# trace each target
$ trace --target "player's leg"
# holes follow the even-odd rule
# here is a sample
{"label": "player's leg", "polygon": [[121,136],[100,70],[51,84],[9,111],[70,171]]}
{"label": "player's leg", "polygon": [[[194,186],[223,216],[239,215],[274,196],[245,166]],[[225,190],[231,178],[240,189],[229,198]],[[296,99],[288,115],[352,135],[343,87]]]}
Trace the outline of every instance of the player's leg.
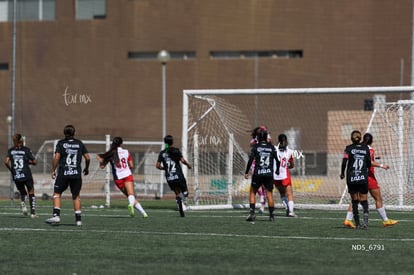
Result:
{"label": "player's leg", "polygon": [[352,204],[352,208],[355,225],[356,227],[354,228],[359,228],[360,226],[360,220],[358,208],[359,204],[359,198],[358,193],[355,189],[355,186],[350,184],[348,184],[348,191],[350,195]]}
{"label": "player's leg", "polygon": [[263,213],[265,209],[266,201],[266,191],[264,187],[263,186],[259,188],[257,194],[258,192],[260,206],[259,213]]}
{"label": "player's leg", "polygon": [[180,195],[182,200],[183,206],[184,209],[187,205],[187,198],[189,194],[186,180],[184,179],[179,183],[180,189]]}
{"label": "player's leg", "polygon": [[82,226],[82,224],[81,217],[82,219],[81,206],[80,193],[82,185],[82,179],[75,179],[77,180],[72,180],[70,183],[70,188],[72,195],[73,205],[75,216],[75,222],[77,226]]}
{"label": "player's leg", "polygon": [[346,213],[346,218],[343,223],[346,226],[351,228],[355,228],[355,225],[353,221],[354,216],[353,215],[352,206],[352,202],[351,202],[348,207],[347,214]]}
{"label": "player's leg", "polygon": [[387,216],[387,214],[382,202],[382,196],[380,190],[380,188],[376,188],[374,189],[370,189],[369,191],[371,195],[374,199],[376,203],[376,209],[383,221],[382,222],[384,226],[385,227],[397,224],[398,222],[399,221],[389,219]]}
{"label": "player's leg", "polygon": [[266,182],[264,186],[266,191],[266,195],[268,203],[269,215],[269,221],[274,221],[274,208],[273,189],[273,179],[269,179],[268,182]]}
{"label": "player's leg", "polygon": [[291,183],[289,183],[286,187],[286,196],[288,200],[288,208],[289,214],[288,212],[288,217],[296,217],[296,215],[294,209],[293,191]]}
{"label": "player's leg", "polygon": [[45,223],[54,224],[59,224],[61,219],[60,220],[61,200],[61,194],[67,189],[68,185],[68,180],[58,175],[55,182],[54,186],[53,201],[53,209],[52,218],[47,219]]}
{"label": "player's leg", "polygon": [[368,225],[369,212],[368,199],[367,201],[368,197],[367,196],[368,190],[366,190],[366,194],[364,190],[363,191],[359,193],[359,199],[361,204],[363,208],[363,227],[365,227],[365,229]]}
{"label": "player's leg", "polygon": [[249,215],[246,220],[247,221],[254,222],[256,217],[255,213],[256,195],[258,188],[255,187],[256,183],[255,183],[252,178],[252,183],[250,187],[249,196]]}
{"label": "player's leg", "polygon": [[27,192],[25,187],[25,183],[23,182],[15,182],[16,187],[20,194],[20,196],[21,202],[20,202],[22,214],[26,216],[27,216],[28,212],[25,202],[27,196]]}
{"label": "player's leg", "polygon": [[176,199],[176,203],[178,207],[179,212],[181,217],[185,217],[184,208],[183,209],[183,204],[181,196],[181,190],[179,185],[177,182],[173,188],[174,194],[175,192]]}
{"label": "player's leg", "polygon": [[33,218],[37,217],[36,214],[36,200],[34,188],[34,184],[33,179],[29,179],[26,183],[26,187],[28,191],[29,203],[30,207],[31,217]]}

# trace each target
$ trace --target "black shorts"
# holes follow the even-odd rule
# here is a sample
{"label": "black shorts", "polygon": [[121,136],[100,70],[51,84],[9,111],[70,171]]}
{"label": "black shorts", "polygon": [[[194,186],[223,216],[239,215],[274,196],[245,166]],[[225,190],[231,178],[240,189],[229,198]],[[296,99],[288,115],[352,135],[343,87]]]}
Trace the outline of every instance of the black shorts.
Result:
{"label": "black shorts", "polygon": [[184,180],[176,181],[167,182],[171,190],[174,191],[178,188],[181,192],[188,191],[187,187],[187,183],[185,179]]}
{"label": "black shorts", "polygon": [[34,183],[33,178],[31,178],[25,181],[15,181],[15,184],[17,188],[19,191],[25,188],[26,186],[28,190],[30,190],[34,188]]}
{"label": "black shorts", "polygon": [[273,176],[265,176],[253,175],[252,178],[251,186],[255,192],[263,185],[268,191],[273,191]]}
{"label": "black shorts", "polygon": [[348,193],[351,194],[358,193],[363,194],[367,194],[368,192],[368,183],[364,184],[365,183],[361,183],[357,184],[347,184],[348,189]]}
{"label": "black shorts", "polygon": [[69,186],[72,196],[73,197],[74,197],[80,194],[81,189],[82,185],[82,178],[73,178],[69,177],[61,176],[58,175],[55,182],[54,187],[54,192],[60,194],[62,194]]}

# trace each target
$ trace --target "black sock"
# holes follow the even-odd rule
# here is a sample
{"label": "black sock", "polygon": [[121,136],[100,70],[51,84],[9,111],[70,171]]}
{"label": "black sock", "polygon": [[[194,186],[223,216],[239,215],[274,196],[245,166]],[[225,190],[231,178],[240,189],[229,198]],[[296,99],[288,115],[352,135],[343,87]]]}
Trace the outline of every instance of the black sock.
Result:
{"label": "black sock", "polygon": [[181,197],[177,196],[176,198],[176,202],[179,208],[180,216],[182,217],[186,216],[184,214],[182,203]]}
{"label": "black sock", "polygon": [[53,217],[58,216],[60,216],[60,208],[53,208]]}
{"label": "black sock", "polygon": [[76,223],[77,221],[81,221],[81,211],[75,211],[75,219]]}
{"label": "black sock", "polygon": [[362,201],[361,200],[361,204],[363,208],[363,221],[365,225],[368,225],[368,221],[369,211],[368,201],[366,200]]}
{"label": "black sock", "polygon": [[356,226],[359,226],[360,225],[359,214],[358,207],[359,201],[357,200],[352,200],[352,208],[355,222]]}
{"label": "black sock", "polygon": [[255,203],[250,203],[250,213],[253,214],[255,213]]}
{"label": "black sock", "polygon": [[36,198],[34,194],[29,194],[29,201],[31,212],[31,214],[35,214],[36,202]]}
{"label": "black sock", "polygon": [[273,211],[274,213],[274,207],[268,207],[269,212],[269,216],[272,217],[274,216]]}

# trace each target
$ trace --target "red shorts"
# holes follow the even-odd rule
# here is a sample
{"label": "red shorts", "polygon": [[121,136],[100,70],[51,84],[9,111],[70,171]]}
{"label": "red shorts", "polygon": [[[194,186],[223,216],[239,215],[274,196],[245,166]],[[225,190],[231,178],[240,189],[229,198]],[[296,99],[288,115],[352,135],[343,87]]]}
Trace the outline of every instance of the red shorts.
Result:
{"label": "red shorts", "polygon": [[370,190],[374,189],[378,189],[380,188],[376,179],[374,175],[374,177],[370,176],[368,176],[368,189]]}
{"label": "red shorts", "polygon": [[288,178],[281,180],[274,180],[274,185],[277,186],[282,186],[287,187],[285,186],[290,186],[292,185],[291,180],[289,177]]}
{"label": "red shorts", "polygon": [[119,179],[114,181],[116,185],[119,189],[123,189],[125,187],[125,183],[128,182],[134,182],[134,179],[132,173],[131,175],[126,177],[127,178]]}

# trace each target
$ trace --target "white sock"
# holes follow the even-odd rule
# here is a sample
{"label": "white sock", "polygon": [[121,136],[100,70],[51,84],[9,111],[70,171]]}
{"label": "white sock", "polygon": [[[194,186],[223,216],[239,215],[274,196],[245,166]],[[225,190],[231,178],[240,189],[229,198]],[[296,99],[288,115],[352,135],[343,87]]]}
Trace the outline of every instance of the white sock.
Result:
{"label": "white sock", "polygon": [[351,211],[347,211],[346,219],[349,220],[353,220],[353,212]]}
{"label": "white sock", "polygon": [[133,195],[129,195],[128,197],[129,205],[133,206],[135,201],[135,197]]}
{"label": "white sock", "polygon": [[382,208],[378,208],[377,211],[381,217],[383,221],[387,221],[388,219],[386,212],[384,207],[380,207]]}
{"label": "white sock", "polygon": [[288,201],[289,212],[292,213],[294,213],[294,202],[292,201]]}
{"label": "white sock", "polygon": [[135,203],[135,207],[142,215],[146,215],[146,212],[145,211],[139,202],[136,204]]}

